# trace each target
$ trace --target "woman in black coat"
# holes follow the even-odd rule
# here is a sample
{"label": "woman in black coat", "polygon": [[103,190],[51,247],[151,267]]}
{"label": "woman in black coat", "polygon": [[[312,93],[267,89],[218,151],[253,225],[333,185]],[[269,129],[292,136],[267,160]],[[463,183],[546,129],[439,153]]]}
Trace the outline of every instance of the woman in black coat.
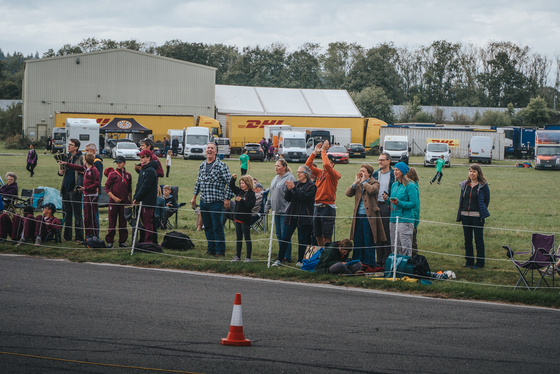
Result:
{"label": "woman in black coat", "polygon": [[235,201],[235,207],[234,220],[236,231],[236,255],[232,262],[237,262],[241,261],[241,252],[243,236],[245,239],[247,250],[247,255],[245,262],[251,262],[252,244],[250,234],[250,230],[252,214],[252,210],[256,202],[256,197],[253,188],[253,178],[249,175],[245,175],[240,178],[239,186],[238,188],[235,184],[237,176],[235,173],[230,180],[230,189],[236,194]]}
{"label": "woman in black coat", "polygon": [[271,266],[277,266],[281,265],[289,243],[291,243],[291,238],[297,227],[298,230],[298,261],[295,266],[301,267],[306,248],[311,242],[311,238],[313,223],[314,202],[317,189],[315,183],[311,180],[312,174],[310,168],[304,165],[299,167],[297,173],[297,177],[298,181],[295,183],[289,180],[286,182],[287,190],[285,194],[285,199],[290,203],[285,215],[285,227],[282,239],[279,245],[279,254],[277,259]]}

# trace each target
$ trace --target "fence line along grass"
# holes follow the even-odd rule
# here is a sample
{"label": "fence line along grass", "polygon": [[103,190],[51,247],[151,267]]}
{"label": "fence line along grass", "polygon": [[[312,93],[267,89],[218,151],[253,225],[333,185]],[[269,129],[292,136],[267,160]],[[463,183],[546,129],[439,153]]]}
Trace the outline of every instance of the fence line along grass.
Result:
{"label": "fence line along grass", "polygon": [[[185,252],[166,251],[163,255],[137,254],[130,256],[130,250],[108,249],[93,251],[74,244],[64,243],[55,247],[51,245],[37,248],[30,246],[17,247],[4,243],[0,245],[0,252],[68,259],[72,261],[108,262],[141,266],[173,268],[236,274],[278,279],[325,282],[355,286],[431,294],[442,297],[468,298],[560,307],[558,289],[530,292],[510,290],[518,278],[513,265],[507,261],[502,245],[509,245],[516,251],[529,250],[531,233],[557,233],[559,213],[556,187],[554,181],[559,177],[553,172],[507,167],[487,167],[483,165],[482,169],[489,183],[491,198],[489,209],[491,216],[486,221],[484,233],[486,248],[486,268],[477,270],[464,269],[464,248],[462,228],[456,221],[459,196],[459,183],[467,177],[468,166],[453,166],[445,170],[441,185],[429,185],[436,170],[432,167],[415,166],[420,177],[421,211],[421,222],[418,228],[419,252],[426,256],[433,271],[452,270],[457,274],[457,282],[434,282],[433,286],[395,283],[360,277],[346,277],[320,276],[285,267],[269,270],[264,262],[267,258],[270,233],[252,233],[254,264],[231,263],[227,260],[235,254],[235,229],[226,225],[226,260],[220,261],[205,255],[206,245],[204,233],[195,229],[195,213],[187,206],[179,212],[178,230],[186,233],[195,241],[196,249]],[[10,171],[17,173],[19,190],[42,186],[60,188],[62,178],[57,175],[58,166],[52,156],[41,155],[33,179],[25,169],[25,156],[2,156],[1,176]],[[355,159],[356,163],[335,166],[342,175],[337,192],[336,240],[340,240],[349,236],[354,199],[346,197],[345,191],[352,183],[362,161],[370,163],[377,169],[376,156],[368,156],[365,160]],[[188,202],[192,197],[197,171],[201,161],[174,159],[169,178],[161,178],[159,183],[179,186],[179,201]],[[249,174],[257,178],[267,189],[275,174],[273,162],[252,162]],[[106,207],[100,210],[102,233],[106,232],[108,223]],[[226,160],[231,172],[239,175],[239,160]],[[137,180],[132,162],[128,162],[127,169],[132,172],[134,188]],[[293,256],[297,256],[297,235],[294,235]],[[275,239],[272,246],[273,259],[279,248]],[[113,166],[111,158],[105,158],[104,167]],[[480,286],[475,284],[487,284],[495,286]],[[160,231],[160,241],[165,233]],[[295,173],[297,165],[292,165]]]}

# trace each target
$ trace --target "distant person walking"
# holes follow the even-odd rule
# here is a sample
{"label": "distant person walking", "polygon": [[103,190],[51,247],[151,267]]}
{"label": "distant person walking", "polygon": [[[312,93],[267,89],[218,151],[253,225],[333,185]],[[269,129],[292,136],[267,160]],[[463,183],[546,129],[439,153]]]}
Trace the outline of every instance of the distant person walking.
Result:
{"label": "distant person walking", "polygon": [[[466,262],[464,267],[471,267],[474,269],[483,268],[485,264],[485,250],[483,234],[483,230],[485,219],[490,216],[488,209],[490,198],[490,191],[486,180],[483,175],[481,168],[477,163],[470,166],[467,180],[460,183],[461,191],[457,216],[457,221],[462,221],[465,244],[465,256]],[[473,231],[477,250],[476,263],[473,251]]]}
{"label": "distant person walking", "polygon": [[445,169],[445,164],[444,155],[440,155],[442,156],[436,161],[436,174],[432,180],[431,179],[430,184],[433,184],[437,177],[437,184],[440,184],[441,179],[443,175],[442,171]]}
{"label": "distant person walking", "polygon": [[242,176],[247,174],[248,170],[250,170],[250,159],[247,153],[248,152],[246,148],[242,150],[242,153],[239,159],[240,164],[241,174]]}
{"label": "distant person walking", "polygon": [[34,173],[34,168],[36,167],[38,158],[37,154],[34,148],[33,144],[30,144],[29,149],[30,149],[28,153],[26,169],[30,172],[30,177],[33,177]]}

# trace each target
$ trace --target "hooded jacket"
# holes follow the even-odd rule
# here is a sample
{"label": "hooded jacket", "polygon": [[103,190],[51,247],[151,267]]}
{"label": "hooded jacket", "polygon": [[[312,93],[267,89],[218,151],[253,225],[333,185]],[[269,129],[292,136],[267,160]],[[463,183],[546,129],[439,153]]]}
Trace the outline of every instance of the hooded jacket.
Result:
{"label": "hooded jacket", "polygon": [[157,204],[157,188],[158,178],[156,172],[157,167],[158,163],[155,161],[151,161],[145,165],[143,165],[139,172],[139,175],[135,193],[133,199],[139,202],[142,202],[144,207],[149,208],[155,208]]}
{"label": "hooded jacket", "polygon": [[[482,219],[486,218],[490,216],[490,214],[488,210],[488,206],[490,201],[490,191],[487,183],[480,182],[477,186],[478,192],[478,201],[480,217]],[[464,196],[466,192],[466,188],[468,183],[468,179],[460,183],[461,191],[458,210],[457,215],[457,222],[461,221],[461,207]]]}
{"label": "hooded jacket", "polygon": [[269,192],[269,197],[266,203],[265,208],[265,213],[271,210],[275,211],[275,214],[285,214],[289,204],[287,200],[286,202],[285,195],[287,190],[286,181],[290,180],[296,182],[295,178],[291,172],[287,172],[282,176],[276,175],[271,182],[271,186]]}

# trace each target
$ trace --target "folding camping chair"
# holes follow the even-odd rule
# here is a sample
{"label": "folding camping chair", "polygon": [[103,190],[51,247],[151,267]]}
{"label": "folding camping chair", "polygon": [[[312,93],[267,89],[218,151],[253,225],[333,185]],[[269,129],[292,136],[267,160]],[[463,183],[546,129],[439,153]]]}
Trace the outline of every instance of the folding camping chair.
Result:
{"label": "folding camping chair", "polygon": [[261,206],[259,212],[254,216],[252,216],[251,227],[253,230],[259,233],[266,233],[268,225],[268,215],[264,213],[264,208],[267,200],[268,194],[270,189],[268,189],[263,191],[262,200]]}
{"label": "folding camping chair", "polygon": [[[506,255],[514,265],[520,276],[514,290],[523,282],[529,291],[534,284],[534,274],[535,270],[539,274],[540,278],[533,291],[537,289],[543,280],[549,288],[550,286],[545,278],[545,275],[549,268],[554,267],[555,260],[554,247],[554,235],[546,235],[533,233],[531,239],[532,247],[532,251],[528,252],[513,252],[509,246],[501,246],[508,251]],[[530,256],[528,260],[524,262],[520,262],[513,259],[514,255],[528,254],[530,252]],[[531,288],[528,283],[527,276],[530,270],[531,274]],[[554,273],[552,283],[554,284]]]}
{"label": "folding camping chair", "polygon": [[[179,187],[177,186],[171,186],[171,196],[173,197],[173,201],[177,206],[178,207],[173,210],[172,214],[168,217],[167,225],[166,229],[171,229],[174,227],[172,226],[170,218],[174,215],[175,217],[175,228],[177,228],[178,224],[178,213],[181,208],[186,205],[186,202],[183,202],[179,203],[178,200]],[[163,191],[163,185],[160,185],[160,187]],[[163,216],[161,219],[163,220]]]}

